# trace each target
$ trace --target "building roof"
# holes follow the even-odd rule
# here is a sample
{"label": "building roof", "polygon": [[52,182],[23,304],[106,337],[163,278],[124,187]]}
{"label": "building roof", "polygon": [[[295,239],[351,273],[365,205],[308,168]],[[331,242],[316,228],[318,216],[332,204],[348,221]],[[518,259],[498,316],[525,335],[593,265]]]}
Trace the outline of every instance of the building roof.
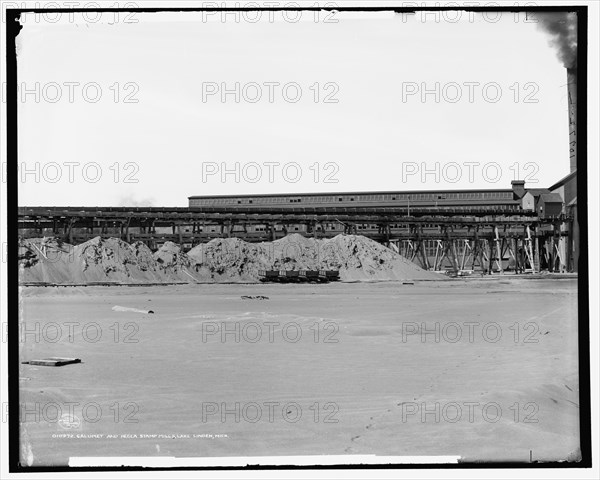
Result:
{"label": "building roof", "polygon": [[529,188],[531,189],[527,189],[525,194],[530,193],[533,197],[538,197],[543,194],[549,194],[550,190],[546,188]]}
{"label": "building roof", "polygon": [[392,194],[407,195],[430,194],[437,194],[474,193],[490,193],[494,192],[513,193],[512,189],[465,189],[461,190],[423,190],[401,191],[365,191],[343,192],[323,192],[297,193],[257,194],[241,194],[201,195],[189,196],[188,199],[231,198],[231,197],[240,198],[271,197],[291,197],[330,196],[377,195],[383,194],[394,195]]}
{"label": "building roof", "polygon": [[550,191],[554,190],[566,184],[567,183],[577,175],[577,170],[574,170],[574,171],[570,173],[566,176],[551,186],[549,188]]}
{"label": "building roof", "polygon": [[545,203],[563,203],[563,200],[561,195],[557,193],[545,193],[547,194],[542,194],[540,197],[540,201],[542,201]]}

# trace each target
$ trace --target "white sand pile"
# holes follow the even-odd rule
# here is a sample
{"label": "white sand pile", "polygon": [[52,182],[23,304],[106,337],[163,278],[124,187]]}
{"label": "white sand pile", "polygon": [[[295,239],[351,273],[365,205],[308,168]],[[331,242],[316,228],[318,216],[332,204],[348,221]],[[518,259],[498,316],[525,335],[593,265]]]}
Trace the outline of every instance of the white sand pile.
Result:
{"label": "white sand pile", "polygon": [[176,243],[167,242],[153,254],[141,241],[130,245],[120,240],[112,238],[103,240],[99,237],[74,247],[49,238],[22,241],[19,256],[23,282],[82,283],[107,281],[128,283],[149,282],[258,282],[258,270],[282,270],[339,270],[342,281],[389,280],[430,280],[444,278],[437,274],[426,271],[382,245],[365,237],[354,235],[339,235],[331,239],[314,240],[295,233],[279,240],[254,244],[236,238],[218,239],[197,246],[185,254]]}
{"label": "white sand pile", "polygon": [[320,269],[339,270],[341,280],[349,281],[364,280],[398,280],[439,279],[439,275],[432,272],[428,272],[381,244],[362,236],[356,235],[339,235],[330,239],[314,240],[297,234],[293,234],[272,243],[274,259],[273,265],[279,269]]}
{"label": "white sand pile", "polygon": [[140,241],[138,241],[131,244],[131,249],[136,258],[137,264],[141,271],[152,271],[155,266],[155,261],[153,253],[147,245]]}
{"label": "white sand pile", "polygon": [[[21,262],[21,282],[74,283],[105,282],[122,282],[126,283],[145,282],[159,282],[166,281],[156,271],[156,264],[149,249],[143,248],[136,244],[132,245],[115,238],[103,239],[96,237],[75,247],[50,238],[24,240],[20,248],[34,253],[36,258],[27,260],[31,265]],[[146,258],[149,251],[150,261]]]}
{"label": "white sand pile", "polygon": [[32,281],[54,283],[64,283],[66,278],[71,276],[69,269],[74,257],[74,247],[55,238],[49,237],[45,237],[21,241],[19,247],[19,254],[20,276],[21,281]]}
{"label": "white sand pile", "polygon": [[258,271],[262,269],[269,269],[271,265],[266,255],[262,244],[254,244],[245,242],[237,238],[230,238],[226,239],[215,239],[205,244],[198,245],[187,253],[188,257],[192,263],[192,271],[199,277],[213,279],[217,281],[257,281],[258,277]]}
{"label": "white sand pile", "polygon": [[362,236],[354,235],[339,235],[331,239],[323,240],[320,252],[320,263],[325,265],[329,269],[336,269],[340,271],[341,280],[416,280],[439,279],[440,275],[432,272],[425,271],[412,262],[383,245]]}
{"label": "white sand pile", "polygon": [[161,272],[162,276],[172,280],[185,282],[196,281],[196,278],[190,273],[189,269],[191,262],[187,255],[183,252],[178,244],[168,241],[154,253],[154,257],[157,269]]}

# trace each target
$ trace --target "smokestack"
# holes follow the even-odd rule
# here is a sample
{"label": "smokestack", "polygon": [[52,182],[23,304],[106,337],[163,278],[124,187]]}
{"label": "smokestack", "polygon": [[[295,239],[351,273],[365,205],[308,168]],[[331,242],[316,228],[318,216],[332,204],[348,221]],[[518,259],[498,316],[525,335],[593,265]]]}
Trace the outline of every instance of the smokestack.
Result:
{"label": "smokestack", "polygon": [[574,172],[577,168],[577,127],[576,123],[577,115],[577,69],[573,67],[567,69],[568,106],[569,126],[569,145],[570,167],[570,172]]}
{"label": "smokestack", "polygon": [[549,44],[556,49],[557,55],[559,59],[567,70],[568,107],[569,127],[569,146],[570,172],[576,171],[577,165],[577,127],[576,123],[577,107],[577,14],[570,12],[554,12],[552,13],[539,13],[535,15],[538,21],[538,26],[546,32],[550,37]]}
{"label": "smokestack", "polygon": [[525,194],[525,181],[521,180],[513,180],[511,183],[513,192],[515,199],[519,199],[523,197]]}

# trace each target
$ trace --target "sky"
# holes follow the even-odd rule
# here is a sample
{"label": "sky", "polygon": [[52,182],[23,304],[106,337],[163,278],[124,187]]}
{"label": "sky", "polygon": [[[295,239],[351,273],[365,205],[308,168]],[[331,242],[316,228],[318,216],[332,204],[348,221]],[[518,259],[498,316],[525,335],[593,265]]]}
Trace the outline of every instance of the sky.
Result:
{"label": "sky", "polygon": [[359,191],[510,188],[511,180],[524,179],[529,187],[547,187],[569,173],[569,159],[566,72],[548,38],[531,17],[510,13],[480,15],[461,12],[407,15],[388,13],[334,14],[303,12],[299,20],[263,12],[262,17],[207,16],[199,13],[137,13],[131,18],[111,18],[108,13],[94,23],[77,15],[52,23],[50,19],[26,17],[18,41],[20,206],[187,206],[188,195],[207,195]]}

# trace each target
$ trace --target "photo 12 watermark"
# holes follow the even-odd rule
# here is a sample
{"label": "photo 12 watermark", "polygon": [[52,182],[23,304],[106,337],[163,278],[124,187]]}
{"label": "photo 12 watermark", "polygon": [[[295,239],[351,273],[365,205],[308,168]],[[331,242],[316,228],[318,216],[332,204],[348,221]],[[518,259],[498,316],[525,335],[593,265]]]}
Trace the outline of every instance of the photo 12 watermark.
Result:
{"label": "photo 12 watermark", "polygon": [[[414,8],[416,11],[399,12],[402,23],[407,23],[412,20],[423,24],[428,23],[438,24],[443,23],[457,24],[461,22],[470,24],[478,22],[483,22],[487,24],[496,24],[505,18],[515,23],[537,23],[538,20],[534,11],[519,11],[518,7],[537,7],[537,3],[530,1],[519,2],[511,1],[510,6],[515,7],[515,11],[501,11],[494,7],[507,6],[497,2],[463,0],[465,1],[436,2],[432,4],[416,1],[402,1],[398,6],[405,9]],[[441,10],[425,10],[421,7],[430,7],[432,6],[439,7]],[[485,8],[485,10],[472,11],[468,8]]]}
{"label": "photo 12 watermark", "polygon": [[228,423],[246,423],[255,424],[259,422],[274,423],[279,422],[289,424],[296,424],[302,421],[314,423],[333,424],[338,424],[340,420],[338,416],[341,407],[335,402],[320,402],[316,401],[312,403],[292,401],[252,401],[242,402],[238,401],[230,402],[202,402],[200,407],[201,415],[200,422],[205,423],[211,422]]}
{"label": "photo 12 watermark", "polygon": [[252,184],[263,183],[273,184],[282,182],[294,184],[306,179],[315,183],[335,184],[339,183],[339,176],[340,168],[338,163],[333,161],[315,162],[308,166],[304,166],[297,162],[293,161],[284,162],[272,161],[257,162],[253,161],[245,162],[211,162],[201,162],[201,179],[202,183],[216,182],[221,183],[248,183]]}
{"label": "photo 12 watermark", "polygon": [[402,103],[434,103],[439,104],[446,103],[450,104],[465,103],[484,103],[495,104],[503,100],[514,103],[535,104],[539,103],[537,96],[541,87],[535,82],[515,82],[511,84],[503,85],[495,81],[485,82],[472,81],[428,82],[405,81],[401,83]]}
{"label": "photo 12 watermark", "polygon": [[485,343],[494,344],[502,341],[517,344],[539,344],[543,336],[548,333],[536,322],[516,322],[503,326],[497,322],[402,322],[401,329],[402,343],[448,343],[453,344],[461,342],[470,344],[479,343]]}
{"label": "photo 12 watermark", "polygon": [[[100,23],[117,24],[135,24],[139,22],[136,12],[126,10],[139,8],[138,4],[130,1],[122,2],[112,0],[108,2],[82,2],[70,1],[14,1],[2,2],[2,23],[6,23],[6,10],[37,10],[22,12],[19,20],[22,25],[51,24],[96,24]],[[111,11],[97,11],[100,9],[114,9]]]}
{"label": "photo 12 watermark", "polygon": [[[93,344],[103,341],[107,342],[129,344],[136,344],[140,341],[137,335],[140,330],[140,324],[136,322],[115,322],[104,328],[97,322],[77,322],[73,321],[53,322],[28,322],[22,321],[19,325],[19,343],[26,344],[86,343]],[[7,324],[5,321],[2,325],[2,341],[7,342]]]}
{"label": "photo 12 watermark", "polygon": [[338,94],[340,90],[338,83],[330,81],[310,83],[304,85],[294,81],[283,82],[277,81],[226,82],[204,81],[201,85],[202,103],[246,103],[250,104],[263,103],[280,103],[295,104],[301,101],[314,103],[335,104],[339,103]]}
{"label": "photo 12 watermark", "polygon": [[[56,161],[42,162],[18,162],[17,167],[17,180],[22,184],[39,184],[43,183],[58,184],[88,183],[93,184],[103,181],[114,183],[137,184],[139,180],[138,176],[140,169],[139,163],[130,161],[124,162],[115,162],[109,165],[102,165],[95,161],[84,162],[66,161],[60,162]],[[2,183],[7,183],[7,165],[4,161],[1,166]]]}
{"label": "photo 12 watermark", "polygon": [[428,183],[452,183],[467,182],[472,184],[487,183],[491,184],[508,183],[514,180],[522,180],[529,184],[535,184],[539,182],[537,175],[540,170],[538,163],[530,161],[522,162],[514,162],[508,166],[504,166],[494,161],[481,162],[477,161],[418,162],[412,161],[402,161],[401,166],[401,183],[407,183],[418,181],[423,184]]}
{"label": "photo 12 watermark", "polygon": [[[21,81],[17,86],[18,101],[22,104],[74,104],[78,103],[97,104],[111,103],[116,104],[136,104],[140,101],[139,97],[140,87],[138,83],[131,81],[117,81],[110,83],[101,83],[94,81],[83,82],[77,81],[48,81],[44,82],[36,81]],[[7,83],[2,82],[2,103],[7,103]]]}
{"label": "photo 12 watermark", "polygon": [[[102,421],[115,423],[136,424],[140,422],[138,415],[141,409],[138,402],[113,402],[109,404],[101,404],[97,402],[65,402],[50,401],[46,402],[20,402],[19,407],[19,422],[26,425],[37,424],[46,424],[55,425],[62,430],[80,430],[85,426],[96,424]],[[3,421],[8,421],[8,412],[3,417]]]}
{"label": "photo 12 watermark", "polygon": [[317,321],[308,326],[295,322],[265,321],[261,322],[251,321],[232,321],[214,322],[202,322],[202,343],[268,343],[272,344],[280,342],[294,344],[303,340],[319,344],[337,344],[339,340],[338,335],[340,330],[339,323],[332,321]]}
{"label": "photo 12 watermark", "polygon": [[498,402],[464,401],[434,402],[412,402],[400,402],[402,423],[429,423],[436,424],[449,423],[453,424],[461,422],[466,423],[486,423],[493,424],[499,422],[502,418],[513,423],[526,423],[535,424],[539,423],[538,413],[540,409],[537,402],[517,402],[507,405]]}

